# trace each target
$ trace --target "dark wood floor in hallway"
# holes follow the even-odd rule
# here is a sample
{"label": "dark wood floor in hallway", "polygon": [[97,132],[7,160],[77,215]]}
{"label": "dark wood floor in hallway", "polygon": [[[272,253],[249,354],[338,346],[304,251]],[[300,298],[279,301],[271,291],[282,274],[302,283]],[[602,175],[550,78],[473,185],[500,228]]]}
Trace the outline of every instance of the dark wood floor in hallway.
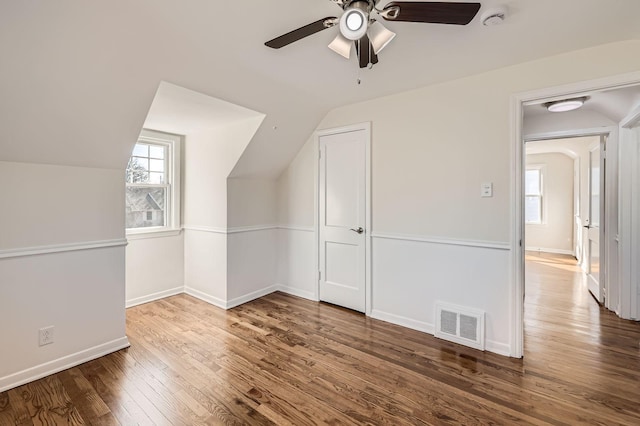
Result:
{"label": "dark wood floor in hallway", "polygon": [[185,425],[214,424],[284,425],[333,424],[417,425],[422,424],[630,424],[640,425],[640,324],[620,319],[600,307],[589,295],[574,262],[569,257],[528,255],[525,313],[525,359],[519,360],[481,352],[445,342],[426,334],[375,320],[347,310],[278,293],[274,293],[226,312],[184,294],[132,308],[127,311],[127,331],[132,347],[0,394],[0,425],[131,424]]}

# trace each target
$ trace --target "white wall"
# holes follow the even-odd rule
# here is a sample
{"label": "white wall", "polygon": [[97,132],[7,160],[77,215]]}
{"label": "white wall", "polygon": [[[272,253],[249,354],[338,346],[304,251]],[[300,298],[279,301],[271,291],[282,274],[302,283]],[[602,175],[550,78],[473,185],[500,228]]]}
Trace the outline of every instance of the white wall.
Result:
{"label": "white wall", "polygon": [[124,193],[124,174],[123,170],[103,169],[24,163],[0,162],[0,191],[3,206],[0,210],[0,221],[2,228],[0,235],[0,250],[56,244],[73,243],[85,241],[98,241],[124,237],[124,209],[118,208],[123,205]]}
{"label": "white wall", "polygon": [[275,290],[277,263],[277,245],[276,184],[275,180],[229,178],[227,182],[228,206],[228,232],[227,239],[228,261],[227,289],[228,305],[233,306],[237,305],[269,293]]}
{"label": "white wall", "polygon": [[[0,322],[6,326],[0,327],[0,392],[4,390],[127,346],[128,342],[125,334],[124,241],[124,171],[120,170],[5,162],[0,162],[0,197],[3,206],[0,210]],[[54,343],[38,347],[38,329],[54,325]]]}
{"label": "white wall", "polygon": [[183,187],[184,209],[183,221],[186,227],[202,227],[225,228],[227,224],[227,177],[263,119],[263,114],[256,117],[227,125],[223,125],[205,132],[186,134],[184,148],[184,180]]}
{"label": "white wall", "polygon": [[535,165],[542,167],[543,179],[543,224],[526,224],[525,232],[526,249],[555,253],[573,254],[574,212],[574,160],[565,154],[555,153],[547,154],[529,154],[525,157],[527,166]]}
{"label": "white wall", "polygon": [[277,188],[275,180],[261,179],[252,179],[230,178],[227,181],[227,205],[228,219],[227,224],[229,228],[246,227],[256,227],[271,226],[275,225],[277,221],[276,202],[276,194]]}
{"label": "white wall", "polygon": [[191,229],[185,230],[184,247],[184,278],[185,292],[220,307],[225,307],[227,298],[227,240],[225,231],[210,230],[204,229]]}
{"label": "white wall", "polygon": [[228,198],[227,185],[227,177],[264,117],[259,116],[200,133],[186,135],[184,158],[184,224],[185,228],[184,249],[184,285],[187,292],[224,308],[227,300],[227,202]]}
{"label": "white wall", "polygon": [[278,208],[278,251],[277,282],[283,290],[301,297],[312,299],[317,299],[317,272],[315,272],[314,245],[315,240],[314,231],[314,163],[317,157],[311,137],[297,154],[289,166],[281,175],[278,180],[277,196]]}
{"label": "white wall", "polygon": [[[373,279],[373,309],[390,321],[406,323],[433,323],[435,298],[442,297],[442,301],[487,309],[487,340],[495,352],[510,353],[510,329],[516,325],[509,323],[510,296],[509,253],[511,228],[511,149],[509,113],[510,96],[515,93],[635,71],[640,67],[640,55],[633,55],[640,47],[638,43],[620,43],[578,51],[352,105],[331,110],[318,127],[322,129],[368,121],[372,121],[372,207],[374,264]],[[280,181],[279,209],[281,217],[288,221],[293,198],[307,196],[289,187],[298,174],[304,176],[303,170],[314,169],[310,156],[303,165],[295,161]],[[404,274],[394,265],[403,259],[429,262],[434,258],[449,266],[445,270],[428,268]],[[480,184],[484,182],[493,182],[494,197],[480,198]],[[449,257],[460,254],[450,248],[468,245],[458,263]],[[391,236],[403,244],[387,244],[381,236]],[[313,193],[313,186],[307,186],[306,191]],[[459,270],[475,272],[466,275]],[[384,299],[393,293],[393,300]],[[301,220],[309,224],[310,217]]]}
{"label": "white wall", "polygon": [[126,252],[126,306],[129,307],[182,292],[184,285],[184,237],[183,233],[173,236],[160,236],[146,235],[142,237],[129,237]]}
{"label": "white wall", "polygon": [[231,231],[227,236],[227,254],[228,258],[227,271],[227,306],[232,307],[275,291],[277,260],[277,231],[275,227],[249,231]]}
{"label": "white wall", "polygon": [[[581,108],[577,110],[561,113],[563,114],[545,114],[530,116],[525,115],[523,123],[523,134],[527,140],[534,135],[556,132],[574,131],[577,129],[592,129],[600,127],[604,127],[617,126],[617,123],[600,113]],[[539,104],[536,108],[543,108]]]}

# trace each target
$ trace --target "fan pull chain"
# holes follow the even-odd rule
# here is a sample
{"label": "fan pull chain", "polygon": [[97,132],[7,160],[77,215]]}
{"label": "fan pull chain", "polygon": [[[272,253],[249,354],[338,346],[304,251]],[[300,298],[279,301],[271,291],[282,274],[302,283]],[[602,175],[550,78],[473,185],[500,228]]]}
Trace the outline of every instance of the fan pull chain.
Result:
{"label": "fan pull chain", "polygon": [[[361,84],[360,73],[360,68],[358,65],[357,70],[357,84],[359,85]],[[361,46],[361,39],[357,40],[358,45],[358,49],[357,49],[360,54],[362,53]],[[359,54],[358,57],[360,56]]]}

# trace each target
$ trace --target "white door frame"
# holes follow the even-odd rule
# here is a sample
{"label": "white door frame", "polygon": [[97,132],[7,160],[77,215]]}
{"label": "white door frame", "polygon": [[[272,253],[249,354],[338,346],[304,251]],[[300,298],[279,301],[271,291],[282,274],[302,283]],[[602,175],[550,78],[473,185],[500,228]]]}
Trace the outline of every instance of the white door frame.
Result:
{"label": "white door frame", "polygon": [[371,237],[372,233],[371,224],[371,122],[365,122],[356,124],[334,128],[317,130],[314,134],[313,142],[315,155],[314,168],[314,261],[315,265],[314,272],[314,280],[316,284],[314,287],[314,294],[315,300],[319,300],[319,272],[320,268],[319,261],[319,210],[320,182],[319,178],[320,156],[319,139],[323,136],[350,132],[364,130],[365,134],[365,236],[365,315],[370,316],[372,308],[372,286]]}
{"label": "white door frame", "polygon": [[[621,226],[620,245],[623,251],[621,260],[620,281],[621,281],[619,314],[622,318],[640,320],[640,292],[637,287],[640,276],[640,268],[634,260],[640,251],[640,237],[637,230],[640,229],[640,219],[636,212],[640,212],[640,197],[634,196],[640,189],[640,181],[639,158],[640,146],[635,145],[634,159],[629,155],[622,159],[628,166],[629,175],[624,176],[620,186],[620,191],[628,196],[625,199],[626,207],[636,213],[636,216],[628,215],[620,217]],[[628,143],[629,132],[640,125],[640,106],[638,106],[620,123],[622,138]],[[636,140],[636,144],[640,144],[640,140]]]}
{"label": "white door frame", "polygon": [[[595,91],[627,87],[640,84],[640,71],[626,74],[572,84],[519,93],[512,95],[510,101],[510,133],[512,151],[511,170],[511,193],[512,199],[510,215],[511,219],[511,281],[509,299],[509,311],[510,321],[509,340],[512,357],[522,358],[524,351],[524,337],[523,322],[524,300],[524,248],[522,244],[524,236],[523,184],[524,154],[523,113],[523,104],[528,102],[543,101],[550,101],[579,96]],[[600,128],[599,133],[604,129]]]}

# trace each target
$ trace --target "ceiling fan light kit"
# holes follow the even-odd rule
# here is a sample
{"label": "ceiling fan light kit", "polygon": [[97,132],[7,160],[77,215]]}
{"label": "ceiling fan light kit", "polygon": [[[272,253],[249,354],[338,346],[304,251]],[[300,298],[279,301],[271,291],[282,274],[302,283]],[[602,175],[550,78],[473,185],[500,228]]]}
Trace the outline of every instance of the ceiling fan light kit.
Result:
{"label": "ceiling fan light kit", "polygon": [[278,49],[308,36],[337,25],[339,26],[339,34],[329,45],[330,49],[347,59],[350,58],[351,44],[355,44],[360,68],[370,67],[378,62],[377,54],[389,44],[396,34],[386,28],[371,15],[375,13],[387,21],[466,25],[473,20],[480,8],[480,3],[415,1],[391,1],[380,10],[376,7],[379,0],[330,0],[343,9],[342,17],[327,17],[277,37],[264,44],[269,47]]}
{"label": "ceiling fan light kit", "polygon": [[346,59],[350,59],[350,53],[353,45],[352,41],[346,38],[339,32],[335,38],[328,46],[330,49],[342,56]]}
{"label": "ceiling fan light kit", "polygon": [[397,34],[393,32],[384,27],[383,25],[376,21],[375,21],[370,25],[368,33],[374,52],[376,55],[389,44],[389,43]]}
{"label": "ceiling fan light kit", "polygon": [[368,8],[369,4],[363,1],[357,1],[350,4],[341,17],[339,23],[340,33],[346,38],[353,41],[358,40],[366,34],[368,28],[369,12]]}

